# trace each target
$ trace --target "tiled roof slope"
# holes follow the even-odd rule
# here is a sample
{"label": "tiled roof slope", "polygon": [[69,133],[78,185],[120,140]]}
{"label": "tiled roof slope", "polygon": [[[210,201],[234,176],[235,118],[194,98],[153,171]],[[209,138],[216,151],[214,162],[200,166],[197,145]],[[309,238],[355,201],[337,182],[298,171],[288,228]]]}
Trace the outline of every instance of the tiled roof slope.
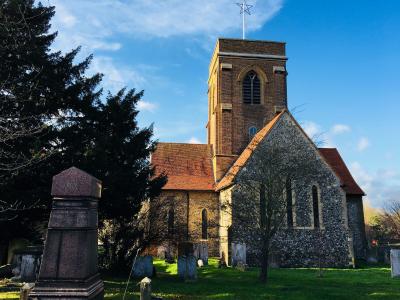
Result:
{"label": "tiled roof slope", "polygon": [[[318,148],[319,151],[322,157],[329,165],[339,178],[343,187],[347,195],[365,195],[365,194],[355,181],[336,148]],[[258,145],[268,134],[283,114],[288,113],[291,117],[290,113],[285,110],[279,114],[254,136],[252,140],[220,182],[216,186],[216,190],[220,190],[231,185],[235,177],[239,171],[246,163],[249,158]],[[297,123],[293,117],[292,118],[302,131],[301,126],[297,124]]]}
{"label": "tiled roof slope", "polygon": [[273,119],[255,135],[249,144],[241,154],[226,174],[216,186],[216,190],[219,190],[228,186],[232,184],[235,177],[240,170],[246,163],[249,158],[258,145],[270,131],[274,126],[282,115],[287,111],[285,110],[279,114]]}
{"label": "tiled roof slope", "polygon": [[212,166],[212,146],[205,144],[166,143],[158,143],[156,151],[152,154],[151,161],[155,167],[156,175],[158,175],[165,171],[168,177],[168,183],[162,188],[165,190],[197,190],[201,191],[210,190],[214,190],[214,180]]}
{"label": "tiled roof slope", "polygon": [[329,164],[336,173],[340,179],[346,194],[351,195],[365,195],[365,194],[355,181],[338,151],[336,148],[318,148],[321,154]]}

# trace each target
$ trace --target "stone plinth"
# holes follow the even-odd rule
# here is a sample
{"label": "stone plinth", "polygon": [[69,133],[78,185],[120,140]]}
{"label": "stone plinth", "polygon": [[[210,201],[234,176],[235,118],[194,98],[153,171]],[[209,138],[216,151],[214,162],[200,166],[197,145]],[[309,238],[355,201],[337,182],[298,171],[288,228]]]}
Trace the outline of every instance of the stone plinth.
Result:
{"label": "stone plinth", "polygon": [[399,277],[400,277],[400,249],[391,249],[390,251],[391,269],[391,274],[392,278]]}
{"label": "stone plinth", "polygon": [[246,244],[242,243],[232,243],[231,248],[232,246],[232,251],[231,264],[234,268],[237,264],[246,264]]}
{"label": "stone plinth", "polygon": [[187,256],[179,256],[177,265],[178,269],[178,276],[183,279],[188,280],[196,280],[197,278],[197,260],[195,256],[191,255]]}
{"label": "stone plinth", "polygon": [[76,168],[72,167],[53,177],[52,193],[53,199],[53,204],[50,216],[46,241],[37,284],[30,294],[30,299],[103,299],[104,287],[98,273],[97,256],[98,202],[101,195],[101,182],[92,176]]}
{"label": "stone plinth", "polygon": [[197,259],[201,259],[203,261],[204,265],[208,265],[208,246],[207,242],[199,242],[201,243],[196,243],[194,246],[194,255]]}
{"label": "stone plinth", "polygon": [[151,277],[153,276],[153,260],[152,256],[148,255],[146,256],[141,256],[136,259],[132,272],[132,276],[136,278],[140,278]]}

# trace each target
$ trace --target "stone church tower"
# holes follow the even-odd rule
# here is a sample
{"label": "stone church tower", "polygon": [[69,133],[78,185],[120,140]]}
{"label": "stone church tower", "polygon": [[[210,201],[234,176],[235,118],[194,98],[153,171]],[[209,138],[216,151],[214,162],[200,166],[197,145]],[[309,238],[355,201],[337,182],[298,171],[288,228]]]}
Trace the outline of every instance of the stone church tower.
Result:
{"label": "stone church tower", "polygon": [[231,39],[218,39],[216,46],[209,68],[208,91],[208,144],[213,145],[213,156],[214,174],[216,181],[220,179],[248,144],[253,136],[262,128],[271,121],[276,114],[287,108],[286,69],[285,43],[278,42]]}
{"label": "stone church tower", "polygon": [[[237,183],[242,175],[260,168],[255,161],[266,153],[263,149],[271,146],[271,140],[285,148],[284,152],[293,156],[299,149],[313,159],[307,160],[319,170],[307,177],[293,180],[290,197],[286,195],[290,211],[287,223],[277,235],[280,252],[275,261],[282,266],[317,266],[316,254],[321,248],[318,243],[322,241],[325,247],[329,266],[347,266],[350,258],[364,259],[366,246],[362,199],[364,193],[354,180],[337,150],[333,148],[318,148],[308,136],[287,109],[287,80],[285,43],[279,42],[219,38],[209,65],[207,144],[171,143],[158,143],[156,151],[152,154],[151,161],[155,169],[155,175],[166,174],[169,182],[162,188],[162,193],[150,208],[150,214],[154,211],[155,219],[149,226],[149,234],[157,232],[158,236],[151,247],[154,254],[167,253],[176,256],[179,242],[189,241],[197,245],[199,249],[207,249],[209,256],[225,257],[227,264],[231,263],[231,244],[240,241],[249,246],[248,257],[257,258],[257,246],[251,245],[254,241],[229,213],[223,212],[224,203],[247,203],[241,198]],[[316,239],[322,227],[323,237]],[[295,140],[301,148],[294,145]]]}

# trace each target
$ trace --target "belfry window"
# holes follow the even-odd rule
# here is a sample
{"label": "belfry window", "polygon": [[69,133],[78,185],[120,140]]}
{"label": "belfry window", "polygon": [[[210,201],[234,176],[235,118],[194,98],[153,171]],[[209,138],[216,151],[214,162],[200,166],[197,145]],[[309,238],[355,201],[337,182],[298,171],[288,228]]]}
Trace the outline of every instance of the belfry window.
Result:
{"label": "belfry window", "polygon": [[318,228],[320,227],[320,223],[319,218],[320,220],[319,211],[319,199],[318,190],[316,186],[314,185],[312,188],[312,192],[313,210],[313,218],[314,228]]}
{"label": "belfry window", "polygon": [[208,210],[204,209],[202,211],[202,239],[207,239],[208,237],[208,226],[207,211]]}
{"label": "belfry window", "polygon": [[258,77],[256,72],[252,71],[249,71],[244,78],[243,83],[243,103],[250,104],[260,104],[261,100],[261,92],[260,81]]}

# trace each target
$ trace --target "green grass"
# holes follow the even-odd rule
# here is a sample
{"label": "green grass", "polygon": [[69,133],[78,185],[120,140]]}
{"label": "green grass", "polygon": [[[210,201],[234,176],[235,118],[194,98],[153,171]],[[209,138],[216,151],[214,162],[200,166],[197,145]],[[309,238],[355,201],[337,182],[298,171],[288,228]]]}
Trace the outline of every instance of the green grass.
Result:
{"label": "green grass", "polygon": [[[400,280],[390,278],[390,268],[382,267],[366,267],[354,270],[348,269],[326,269],[322,278],[318,277],[318,269],[272,269],[270,273],[269,282],[265,285],[258,282],[258,270],[254,268],[243,272],[231,268],[223,269],[218,269],[216,259],[210,259],[210,265],[199,270],[199,279],[195,282],[183,282],[177,276],[176,264],[170,265],[158,260],[155,264],[158,272],[152,283],[153,294],[166,299],[288,299],[305,299],[309,300],[316,299],[348,299],[352,300],[365,299],[400,299]],[[126,283],[126,278],[104,278],[106,294],[104,299],[122,299]],[[139,288],[136,280],[132,280],[128,288],[129,293],[125,299],[138,299]],[[6,294],[2,293],[0,285],[0,299],[17,299],[16,293],[13,298],[5,298]]]}

